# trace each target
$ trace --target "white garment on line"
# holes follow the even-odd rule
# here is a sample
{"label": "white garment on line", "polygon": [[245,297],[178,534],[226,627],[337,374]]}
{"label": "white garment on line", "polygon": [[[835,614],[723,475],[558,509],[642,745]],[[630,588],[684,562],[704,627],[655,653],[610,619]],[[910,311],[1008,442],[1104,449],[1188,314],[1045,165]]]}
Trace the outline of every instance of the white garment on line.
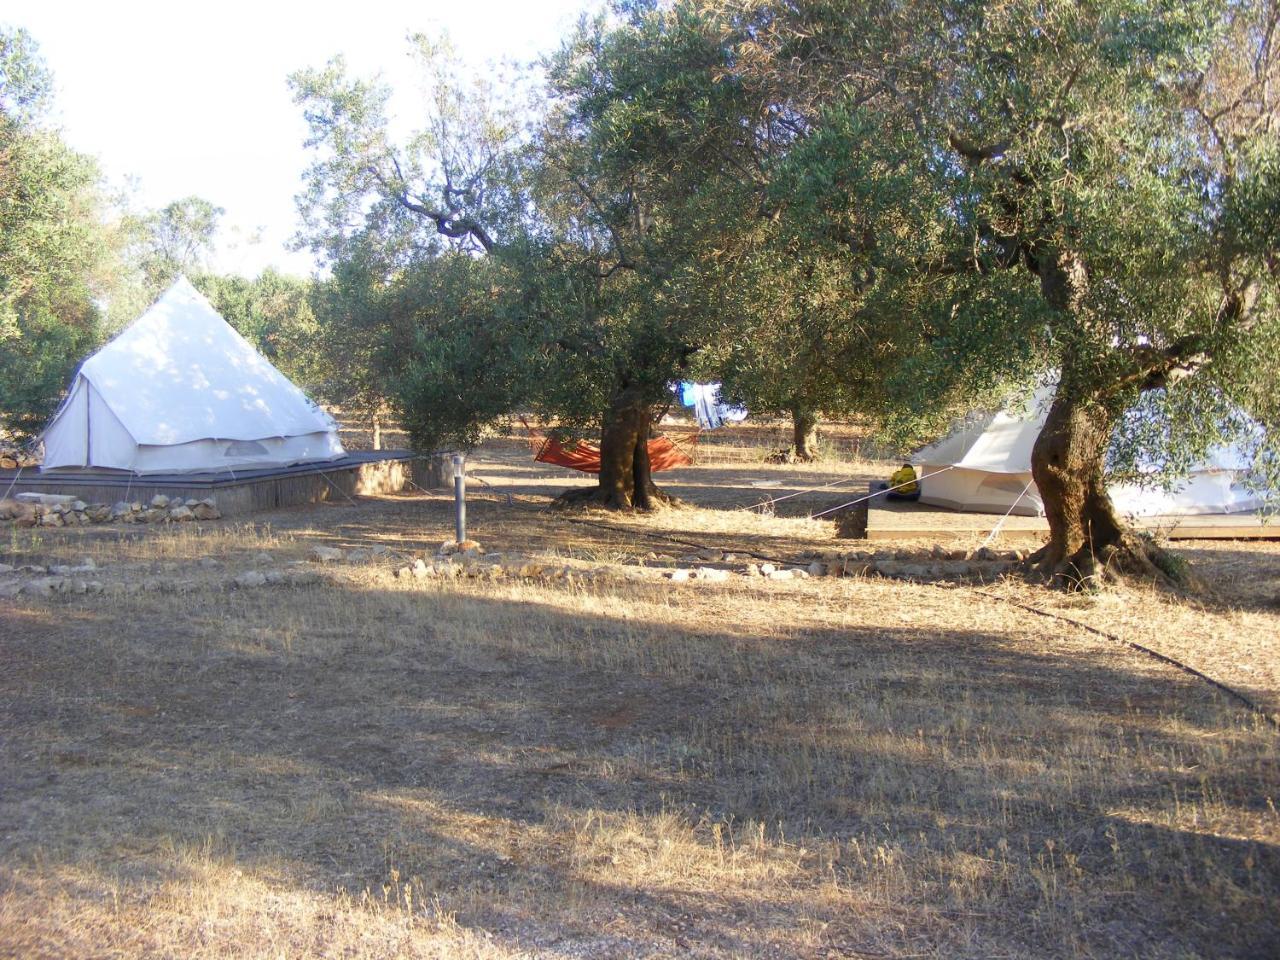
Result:
{"label": "white garment on line", "polygon": [[701,429],[712,430],[721,427],[726,422],[740,422],[748,416],[745,408],[729,406],[719,401],[720,383],[694,384],[692,386],[694,413]]}

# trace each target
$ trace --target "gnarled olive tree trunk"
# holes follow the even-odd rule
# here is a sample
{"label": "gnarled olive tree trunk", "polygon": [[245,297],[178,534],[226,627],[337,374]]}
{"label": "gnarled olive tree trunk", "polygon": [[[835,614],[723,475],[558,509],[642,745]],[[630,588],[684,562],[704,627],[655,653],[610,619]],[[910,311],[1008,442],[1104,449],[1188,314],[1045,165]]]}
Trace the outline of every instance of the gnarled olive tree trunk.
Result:
{"label": "gnarled olive tree trunk", "polygon": [[1061,386],[1032,449],[1031,472],[1043,502],[1050,530],[1050,541],[1027,561],[1032,570],[1053,584],[1069,589],[1084,588],[1121,575],[1135,575],[1175,585],[1166,553],[1153,543],[1134,534],[1117,515],[1106,485],[1104,461],[1118,414],[1116,405],[1098,396],[1076,396]]}
{"label": "gnarled olive tree trunk", "polygon": [[811,411],[795,408],[791,411],[793,426],[793,444],[792,453],[794,461],[807,462],[816,459],[818,452],[818,446],[819,442],[817,424],[817,416]]}
{"label": "gnarled olive tree trunk", "polygon": [[[1122,413],[1143,391],[1166,386],[1174,372],[1186,363],[1186,355],[1194,344],[1179,342],[1162,351],[1143,343],[1128,349],[1128,363],[1102,370],[1087,346],[1070,349],[1063,355],[1058,387],[1043,427],[1033,446],[1031,462],[1033,478],[1043,501],[1050,530],[1050,541],[1026,561],[1029,569],[1055,585],[1075,589],[1127,574],[1175,585],[1188,575],[1174,576],[1169,555],[1153,543],[1134,534],[1118,517],[1105,483],[1106,456],[1114,427]],[[1046,303],[1065,313],[1080,314],[1087,311],[1090,274],[1081,257],[1068,251],[1040,251],[1029,254]],[[1121,359],[1118,350],[1111,359]]]}
{"label": "gnarled olive tree trunk", "polygon": [[556,500],[558,505],[591,505],[614,509],[649,510],[675,499],[663,492],[653,483],[648,448],[653,418],[653,406],[639,388],[628,384],[616,392],[603,418],[601,440],[601,468],[597,486],[567,491]]}

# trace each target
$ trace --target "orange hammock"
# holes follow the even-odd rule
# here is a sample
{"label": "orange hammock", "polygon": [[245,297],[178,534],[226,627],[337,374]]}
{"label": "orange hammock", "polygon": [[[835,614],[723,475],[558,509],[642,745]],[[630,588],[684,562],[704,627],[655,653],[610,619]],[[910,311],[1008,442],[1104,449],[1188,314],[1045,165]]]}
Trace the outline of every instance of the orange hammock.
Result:
{"label": "orange hammock", "polygon": [[[527,421],[520,419],[529,435],[529,440],[535,461],[557,465],[589,473],[599,473],[601,469],[601,457],[599,445],[580,440],[563,443],[531,427]],[[674,441],[666,436],[654,437],[647,442],[651,470],[655,472],[692,465],[694,461],[692,455],[683,448],[691,449],[697,440],[697,433]]]}

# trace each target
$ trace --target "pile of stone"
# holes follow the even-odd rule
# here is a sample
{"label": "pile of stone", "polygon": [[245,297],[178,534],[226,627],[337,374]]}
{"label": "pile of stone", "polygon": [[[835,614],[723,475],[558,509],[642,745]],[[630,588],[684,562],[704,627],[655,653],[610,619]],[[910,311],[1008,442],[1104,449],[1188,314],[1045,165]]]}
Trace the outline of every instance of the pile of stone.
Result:
{"label": "pile of stone", "polygon": [[393,571],[397,579],[418,580],[433,578],[465,578],[489,580],[508,579],[532,579],[574,582],[596,580],[603,571],[544,561],[532,560],[518,555],[493,552],[485,553],[479,543],[471,540],[457,541],[444,541],[433,557],[416,557]]}
{"label": "pile of stone", "polygon": [[806,569],[811,576],[870,576],[917,581],[991,581],[1014,571],[1027,554],[1021,550],[999,551],[985,546],[976,549],[946,548],[935,544],[930,550],[890,550],[882,552],[864,551],[811,553],[806,556],[812,560]]}
{"label": "pile of stone", "polygon": [[78,564],[24,565],[16,567],[0,562],[0,598],[10,598],[23,594],[30,596],[49,596],[55,593],[73,594],[104,593],[104,585],[101,581],[83,576],[98,573],[100,569],[91,558],[85,557]]}
{"label": "pile of stone", "polygon": [[293,587],[310,585],[320,583],[323,579],[320,574],[312,570],[300,569],[281,570],[276,568],[263,571],[251,570],[238,574],[226,582],[227,588],[240,589],[249,589],[268,586],[289,586]]}
{"label": "pile of stone", "polygon": [[[676,561],[680,566],[663,574],[673,582],[722,582],[735,576],[781,581],[828,577],[878,577],[916,581],[990,581],[1013,571],[1027,555],[1021,551],[998,551],[985,547],[973,550],[947,549],[936,544],[931,550],[851,551],[823,551],[804,554],[799,563],[748,562],[741,569],[729,570],[695,565],[710,562],[733,563],[743,558],[731,552],[705,550],[681,557]],[[670,558],[651,554],[643,559],[662,564]]]}
{"label": "pile of stone", "polygon": [[[936,545],[932,550],[850,551],[813,552],[803,555],[798,563],[757,562],[745,554],[709,549],[677,558],[653,553],[637,558],[640,567],[657,567],[650,573],[673,583],[722,583],[737,579],[789,581],[834,577],[875,577],[922,582],[943,581],[990,582],[1013,571],[1027,555],[1021,551],[997,551],[986,547],[973,550],[948,550]],[[644,579],[650,571],[624,566],[587,569],[498,553],[484,553],[479,543],[446,541],[434,555],[413,558],[393,571],[397,578],[413,580],[436,578],[591,580],[615,575],[627,579]],[[322,547],[313,549],[313,560],[324,563],[339,562],[350,558],[340,550]],[[706,565],[710,563],[735,564],[733,568]]]}
{"label": "pile of stone", "polygon": [[[17,597],[48,598],[58,595],[91,595],[122,596],[149,593],[183,594],[204,589],[241,589],[265,586],[303,586],[322,582],[320,573],[302,564],[286,569],[251,570],[233,576],[223,581],[178,576],[173,564],[166,564],[164,571],[145,573],[125,572],[126,579],[108,579],[104,570],[87,557],[76,564],[28,564],[17,566],[0,562],[0,600]],[[201,558],[196,564],[203,570],[217,569],[220,564],[211,558]]]}
{"label": "pile of stone", "polygon": [[0,443],[0,470],[12,470],[32,468],[36,468],[40,465],[41,459],[17,447],[7,443]]}
{"label": "pile of stone", "polygon": [[19,527],[58,527],[117,522],[126,523],[162,523],[220,519],[221,515],[213,497],[200,500],[176,498],[156,494],[148,503],[120,501],[113,505],[86,502],[71,496],[25,493],[13,498],[0,500],[0,522],[7,521]]}
{"label": "pile of stone", "polygon": [[384,545],[379,544],[368,548],[345,549],[326,546],[316,546],[311,549],[309,558],[313,563],[328,564],[342,563],[351,564],[362,564],[388,557],[392,551]]}

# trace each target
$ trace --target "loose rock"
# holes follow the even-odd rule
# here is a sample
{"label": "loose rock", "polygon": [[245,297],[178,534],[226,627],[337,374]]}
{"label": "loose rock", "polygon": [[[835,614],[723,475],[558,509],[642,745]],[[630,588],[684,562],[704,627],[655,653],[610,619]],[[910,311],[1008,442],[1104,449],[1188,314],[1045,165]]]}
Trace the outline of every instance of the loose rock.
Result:
{"label": "loose rock", "polygon": [[206,500],[197,503],[191,510],[195,519],[203,521],[220,519],[221,515],[216,506],[211,500]]}

